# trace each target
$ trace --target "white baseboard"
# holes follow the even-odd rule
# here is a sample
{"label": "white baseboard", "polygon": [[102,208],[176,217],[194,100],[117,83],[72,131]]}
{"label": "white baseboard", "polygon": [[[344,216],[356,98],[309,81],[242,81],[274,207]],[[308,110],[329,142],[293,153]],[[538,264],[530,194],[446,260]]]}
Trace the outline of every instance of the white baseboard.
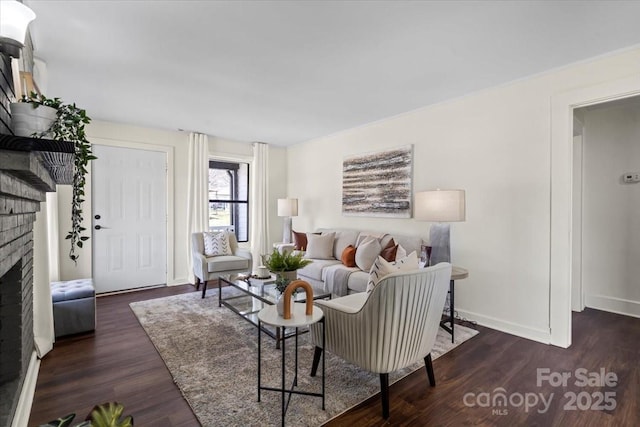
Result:
{"label": "white baseboard", "polygon": [[640,302],[624,299],[599,295],[595,295],[585,294],[584,297],[586,306],[592,308],[624,315],[640,318]]}
{"label": "white baseboard", "polygon": [[190,284],[188,278],[178,278],[172,280],[167,283],[167,286],[175,286],[187,284]]}
{"label": "white baseboard", "polygon": [[550,329],[537,329],[496,318],[476,313],[463,310],[456,308],[456,312],[462,317],[466,319],[475,321],[480,325],[503,332],[546,344],[551,344],[551,333]]}
{"label": "white baseboard", "polygon": [[36,386],[40,363],[35,351],[32,354],[26,374],[11,427],[27,427],[31,411]]}

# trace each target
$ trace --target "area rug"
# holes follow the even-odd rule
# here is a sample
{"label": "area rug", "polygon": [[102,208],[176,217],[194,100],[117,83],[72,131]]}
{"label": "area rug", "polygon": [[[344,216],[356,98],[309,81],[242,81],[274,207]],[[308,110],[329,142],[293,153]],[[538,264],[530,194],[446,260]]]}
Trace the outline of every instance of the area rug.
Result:
{"label": "area rug", "polygon": [[[263,390],[261,402],[257,402],[257,328],[225,307],[218,308],[217,288],[209,291],[205,299],[197,292],[133,303],[130,306],[161,356],[186,400],[203,426],[263,426],[280,424],[281,394]],[[293,426],[318,426],[380,391],[379,376],[362,370],[327,352],[326,357],[326,410],[322,410],[320,397],[293,395],[286,417],[286,424]],[[281,350],[275,350],[275,341],[262,333],[262,383],[267,386],[280,387]],[[299,362],[298,389],[321,392],[321,375],[311,378],[309,374],[314,348],[305,334],[299,338]],[[456,325],[455,343],[451,343],[451,336],[440,327],[432,358],[437,358],[477,334],[476,330]],[[287,383],[293,378],[293,338],[287,341]],[[424,363],[417,363],[409,368],[390,374],[390,384],[418,369],[424,370]]]}

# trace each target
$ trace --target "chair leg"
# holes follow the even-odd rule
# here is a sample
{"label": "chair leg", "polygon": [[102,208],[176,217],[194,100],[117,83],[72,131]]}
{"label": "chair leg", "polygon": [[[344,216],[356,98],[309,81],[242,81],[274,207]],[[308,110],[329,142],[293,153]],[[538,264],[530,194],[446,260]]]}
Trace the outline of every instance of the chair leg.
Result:
{"label": "chair leg", "polygon": [[384,419],[389,419],[389,386],[388,373],[381,373],[380,375],[381,393],[382,415]]}
{"label": "chair leg", "polygon": [[202,295],[202,299],[206,298],[205,297],[205,294],[207,289],[208,281],[204,280],[203,283]]}
{"label": "chair leg", "polygon": [[317,371],[317,370],[319,363],[323,350],[323,349],[317,346],[315,348],[312,365],[310,376],[315,378]]}
{"label": "chair leg", "polygon": [[424,358],[425,366],[429,380],[430,385],[433,387],[436,385],[435,378],[432,361],[431,355],[430,353]]}
{"label": "chair leg", "polygon": [[199,290],[200,284],[200,278],[196,277],[195,279],[196,283],[195,284],[196,290]]}

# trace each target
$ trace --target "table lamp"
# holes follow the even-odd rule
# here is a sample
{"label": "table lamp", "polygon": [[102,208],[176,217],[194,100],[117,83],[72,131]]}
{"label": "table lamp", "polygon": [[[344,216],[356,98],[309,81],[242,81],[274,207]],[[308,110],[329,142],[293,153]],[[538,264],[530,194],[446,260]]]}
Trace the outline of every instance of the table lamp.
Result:
{"label": "table lamp", "polygon": [[430,265],[435,265],[441,262],[451,262],[450,251],[450,227],[448,222],[458,222],[465,221],[465,190],[441,190],[437,190],[420,192],[415,193],[415,218],[418,220],[435,222],[430,226],[430,244],[432,248],[430,261]]}
{"label": "table lamp", "polygon": [[278,199],[277,204],[279,217],[284,217],[283,238],[283,243],[291,243],[292,225],[292,217],[298,215],[298,200],[295,198],[286,198],[284,199]]}

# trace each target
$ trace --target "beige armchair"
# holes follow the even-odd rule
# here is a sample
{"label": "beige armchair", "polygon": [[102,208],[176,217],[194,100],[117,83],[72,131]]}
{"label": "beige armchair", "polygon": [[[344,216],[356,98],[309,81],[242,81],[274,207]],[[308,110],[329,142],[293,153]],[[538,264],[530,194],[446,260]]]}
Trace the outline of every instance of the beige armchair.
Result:
{"label": "beige armchair", "polygon": [[[358,293],[327,301],[319,300],[314,302],[324,311],[326,332],[326,349],[353,364],[380,375],[382,411],[384,419],[389,417],[388,373],[404,368],[420,360],[424,361],[430,385],[435,387],[435,379],[430,353],[435,341],[450,281],[451,267],[450,263],[441,263],[435,266],[415,271],[394,273],[387,276],[369,293]],[[311,327],[312,341],[316,347],[310,376],[315,376],[322,351],[322,328],[316,324]]]}
{"label": "beige armchair", "polygon": [[196,289],[199,289],[200,282],[203,281],[202,298],[204,298],[207,287],[208,281],[216,279],[223,274],[250,272],[253,266],[251,251],[239,248],[235,234],[229,232],[230,245],[233,255],[227,255],[208,257],[204,254],[204,244],[203,233],[199,232],[192,234],[192,246],[193,268],[194,274],[196,278]]}

